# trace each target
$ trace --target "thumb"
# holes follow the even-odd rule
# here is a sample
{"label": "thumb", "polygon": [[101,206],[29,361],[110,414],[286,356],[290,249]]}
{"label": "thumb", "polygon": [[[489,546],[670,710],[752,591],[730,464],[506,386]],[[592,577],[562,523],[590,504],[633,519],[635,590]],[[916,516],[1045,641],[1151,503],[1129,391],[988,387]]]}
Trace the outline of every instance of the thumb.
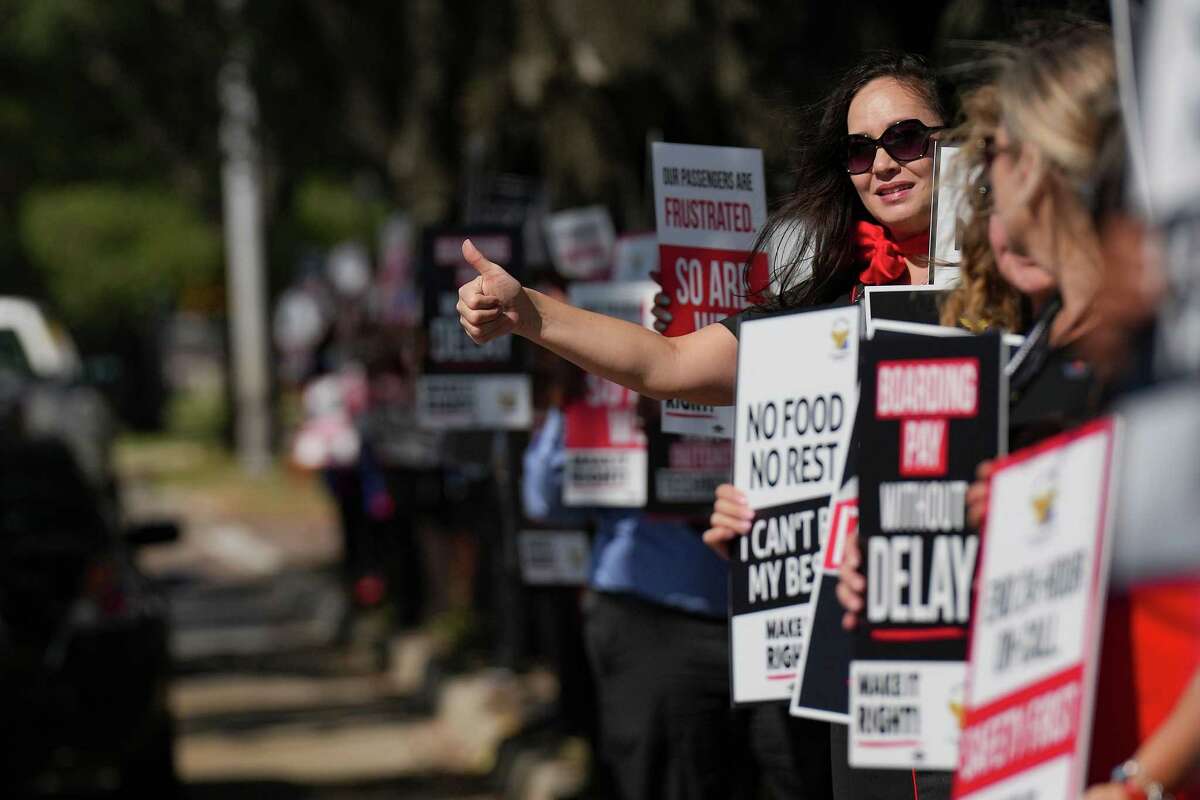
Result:
{"label": "thumb", "polygon": [[467,263],[475,269],[478,274],[483,275],[496,271],[502,271],[502,268],[487,259],[469,239],[464,239],[462,246],[462,254]]}

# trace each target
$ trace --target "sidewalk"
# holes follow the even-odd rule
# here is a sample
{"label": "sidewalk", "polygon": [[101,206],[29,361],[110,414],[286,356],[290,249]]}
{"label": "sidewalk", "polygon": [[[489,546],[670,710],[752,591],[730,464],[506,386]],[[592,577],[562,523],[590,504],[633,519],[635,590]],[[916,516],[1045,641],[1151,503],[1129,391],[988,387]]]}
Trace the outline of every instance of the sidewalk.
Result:
{"label": "sidewalk", "polygon": [[335,567],[339,555],[336,517],[316,479],[297,473],[277,473],[258,480],[243,479],[226,456],[195,444],[165,440],[125,442],[119,452],[127,509],[132,517],[175,516],[182,523],[181,541],[140,554],[144,571],[164,581],[170,597],[177,676],[169,698],[177,719],[177,767],[191,797],[443,798],[461,800],[568,797],[578,794],[586,768],[586,749],[567,747],[565,758],[504,744],[547,712],[557,697],[556,679],[542,671],[519,675],[481,665],[456,675],[445,673],[445,655],[453,646],[445,625],[403,635],[392,634],[383,615],[353,613]]}

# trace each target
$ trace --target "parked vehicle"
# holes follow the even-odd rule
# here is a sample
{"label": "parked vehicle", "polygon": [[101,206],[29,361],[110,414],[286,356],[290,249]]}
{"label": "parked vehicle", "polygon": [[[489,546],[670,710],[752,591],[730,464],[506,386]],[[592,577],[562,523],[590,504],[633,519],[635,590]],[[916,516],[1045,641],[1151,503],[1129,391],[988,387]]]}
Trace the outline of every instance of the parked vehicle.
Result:
{"label": "parked vehicle", "polygon": [[[135,548],[177,538],[178,527],[167,521],[122,528],[109,456],[108,427],[90,424],[107,415],[80,383],[78,371],[46,372],[48,361],[12,321],[11,307],[0,301],[0,709],[0,727],[5,746],[0,752],[0,796],[112,794],[133,797],[168,797],[174,792],[173,725],[166,698],[170,673],[166,598],[136,567],[132,557]],[[81,418],[84,409],[95,409],[95,416]]]}

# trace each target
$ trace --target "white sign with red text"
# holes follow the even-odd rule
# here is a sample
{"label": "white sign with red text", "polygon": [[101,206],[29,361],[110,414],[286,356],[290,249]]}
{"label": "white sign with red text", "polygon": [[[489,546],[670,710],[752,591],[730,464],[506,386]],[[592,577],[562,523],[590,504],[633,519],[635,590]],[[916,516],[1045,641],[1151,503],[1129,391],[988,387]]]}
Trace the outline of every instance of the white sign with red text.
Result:
{"label": "white sign with red text", "polygon": [[977,800],[1017,797],[1039,800],[1080,796],[1087,768],[1092,708],[1108,571],[1112,487],[1119,428],[1114,418],[1096,421],[1000,460],[991,481],[971,638],[964,723],[953,797]]}
{"label": "white sign with red text", "polygon": [[[752,305],[752,286],[761,289],[767,282],[767,254],[757,253],[749,270],[750,254],[767,217],[762,152],[757,149],[654,143],[651,151],[662,292],[669,297],[672,317],[664,335],[673,336],[688,334]],[[662,430],[671,433],[728,437],[732,435],[732,410],[668,400],[662,407]]]}
{"label": "white sign with red text", "polygon": [[[591,374],[586,374],[584,394],[564,407],[566,459],[562,502],[567,506],[642,507],[647,504],[648,470],[647,439],[637,412],[638,395],[633,391]],[[648,326],[652,318],[650,312],[657,286],[651,282],[621,283],[576,283],[569,288],[569,302],[578,307]]]}

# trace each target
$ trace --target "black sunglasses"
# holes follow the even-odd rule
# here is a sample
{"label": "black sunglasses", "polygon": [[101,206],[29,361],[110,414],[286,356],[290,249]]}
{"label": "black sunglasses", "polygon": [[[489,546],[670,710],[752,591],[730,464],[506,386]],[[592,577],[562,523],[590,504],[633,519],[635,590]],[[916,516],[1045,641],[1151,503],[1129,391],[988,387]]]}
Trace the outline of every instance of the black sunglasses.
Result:
{"label": "black sunglasses", "polygon": [[895,160],[902,163],[917,160],[928,155],[933,133],[943,130],[943,126],[931,127],[916,119],[905,119],[897,122],[888,127],[877,140],[859,133],[847,137],[846,167],[848,174],[855,175],[868,172],[872,167],[877,149],[881,147]]}

